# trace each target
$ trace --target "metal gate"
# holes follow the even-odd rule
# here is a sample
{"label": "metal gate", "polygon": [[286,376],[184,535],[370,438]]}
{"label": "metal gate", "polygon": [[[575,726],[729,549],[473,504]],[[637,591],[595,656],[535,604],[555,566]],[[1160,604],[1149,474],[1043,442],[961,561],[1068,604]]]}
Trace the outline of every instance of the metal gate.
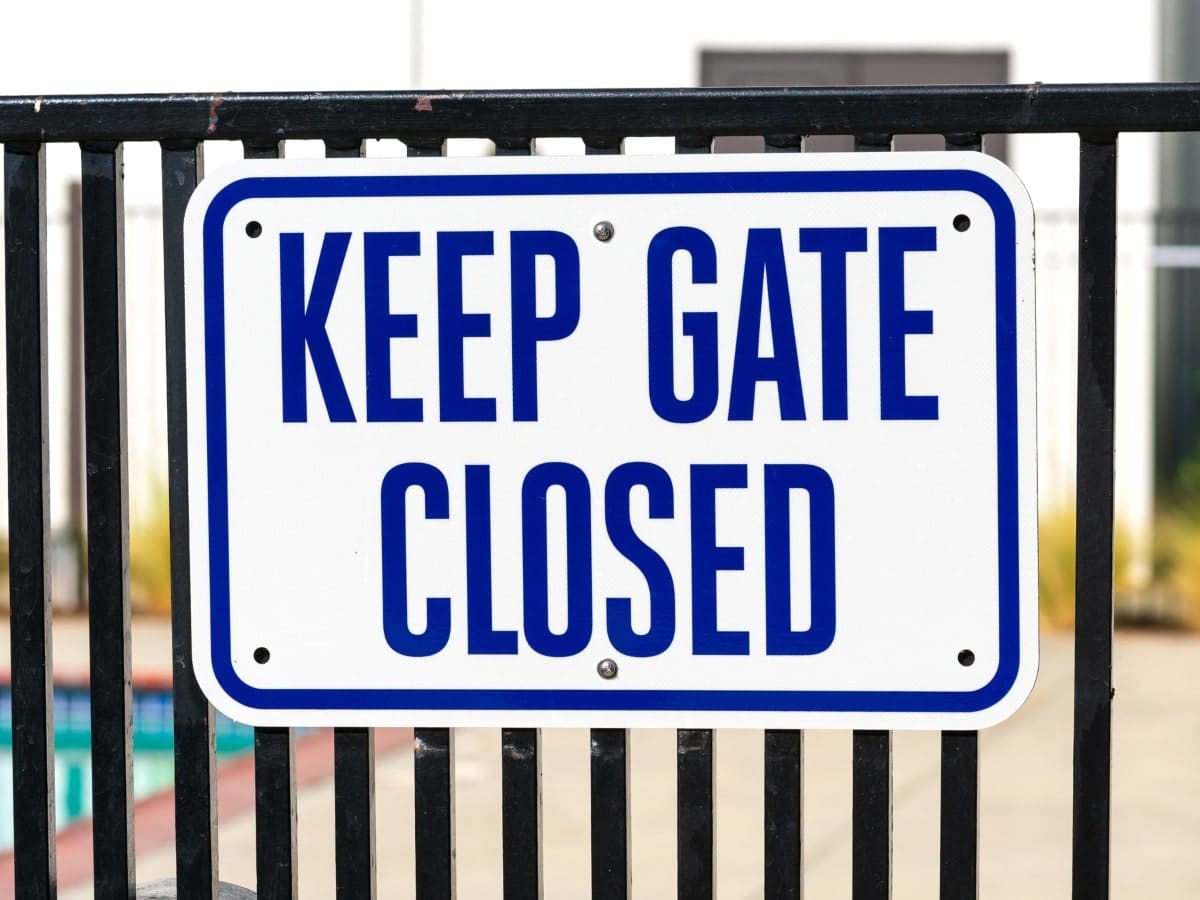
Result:
{"label": "metal gate", "polygon": [[[535,137],[581,137],[589,154],[619,154],[626,136],[671,136],[677,153],[708,153],[719,135],[762,135],[768,152],[801,152],[809,135],[852,134],[859,151],[887,151],[897,133],[942,134],[948,150],[979,149],[982,134],[1059,132],[1079,135],[1079,299],[1073,881],[1075,898],[1108,896],[1112,616],[1114,336],[1117,138],[1120,132],[1200,130],[1200,89],[1186,85],[1064,86],[536,92],[121,96],[0,98],[0,140],[4,145],[9,507],[16,896],[38,900],[56,897],[48,535],[45,143],[78,143],[82,162],[83,298],[95,897],[128,899],[133,893],[127,487],[124,399],[122,141],[152,141],[161,144],[173,621],[177,896],[210,900],[217,893],[214,714],[193,679],[190,656],[182,234],[184,206],[201,176],[205,142],[241,141],[246,157],[278,157],[286,139],[322,139],[329,157],[360,156],[366,139],[399,138],[412,156],[439,156],[448,137],[490,138],[497,154],[529,154]],[[261,728],[255,734],[258,897],[285,900],[297,894],[295,734],[289,729]],[[341,728],[334,734],[337,895],[344,898],[375,897],[373,736],[368,729]],[[891,734],[863,730],[853,735],[852,890],[855,900],[891,896]],[[624,898],[630,893],[628,732],[599,728],[591,733],[591,893],[598,898]],[[420,898],[454,897],[453,732],[419,728],[415,735],[416,892]],[[509,728],[502,735],[503,892],[509,899],[541,896],[539,733]],[[765,732],[765,897],[798,899],[802,894],[801,731]],[[677,733],[678,896],[706,899],[714,894],[713,733],[683,729]],[[977,895],[978,777],[976,732],[941,734],[941,897],[968,898]]]}

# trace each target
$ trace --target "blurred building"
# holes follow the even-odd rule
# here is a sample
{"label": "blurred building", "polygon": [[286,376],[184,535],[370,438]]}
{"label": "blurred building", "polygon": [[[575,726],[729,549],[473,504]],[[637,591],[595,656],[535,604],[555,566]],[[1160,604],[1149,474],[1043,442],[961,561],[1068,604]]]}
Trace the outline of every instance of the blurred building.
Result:
{"label": "blurred building", "polygon": [[[1166,495],[1200,488],[1200,472],[1191,471],[1200,465],[1200,249],[1200,134],[1163,134],[1160,144],[1161,178],[1155,217],[1157,278],[1155,282],[1157,319],[1154,340],[1155,378],[1155,480],[1159,491]],[[1162,78],[1171,81],[1200,81],[1200,60],[1194,52],[1195,39],[1200,33],[1200,4],[1193,0],[1162,0],[1161,59]]]}

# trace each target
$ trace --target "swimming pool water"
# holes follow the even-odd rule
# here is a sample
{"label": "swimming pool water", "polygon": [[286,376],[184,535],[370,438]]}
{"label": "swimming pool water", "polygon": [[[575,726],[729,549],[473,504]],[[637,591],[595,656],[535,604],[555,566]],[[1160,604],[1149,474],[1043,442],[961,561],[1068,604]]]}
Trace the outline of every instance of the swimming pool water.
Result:
{"label": "swimming pool water", "polygon": [[[60,830],[79,819],[90,815],[92,788],[90,757],[90,696],[86,687],[56,687],[54,692],[56,825]],[[147,691],[135,689],[132,696],[133,716],[133,792],[135,800],[151,795],[173,784],[173,711],[171,694],[167,691]],[[11,846],[13,839],[12,737],[11,692],[7,685],[0,688],[0,852]],[[253,729],[233,722],[218,714],[216,723],[217,755],[225,757],[247,750],[253,746]]]}

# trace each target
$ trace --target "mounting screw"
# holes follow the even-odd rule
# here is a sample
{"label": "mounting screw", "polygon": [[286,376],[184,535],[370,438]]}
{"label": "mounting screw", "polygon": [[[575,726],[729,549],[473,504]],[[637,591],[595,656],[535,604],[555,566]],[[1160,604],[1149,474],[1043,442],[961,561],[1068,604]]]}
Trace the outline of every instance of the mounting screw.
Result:
{"label": "mounting screw", "polygon": [[615,678],[618,672],[618,666],[614,660],[607,658],[600,661],[597,665],[597,671],[600,676],[607,680]]}
{"label": "mounting screw", "polygon": [[614,226],[608,221],[601,221],[596,224],[593,229],[593,233],[596,239],[603,242],[610,241],[615,232]]}
{"label": "mounting screw", "polygon": [[971,666],[975,661],[975,655],[973,651],[969,649],[963,649],[958,654],[958,661],[962,666],[967,667]]}
{"label": "mounting screw", "polygon": [[246,224],[245,229],[247,235],[251,238],[257,238],[263,233],[262,225],[257,221],[252,220]]}
{"label": "mounting screw", "polygon": [[964,214],[957,214],[953,220],[953,226],[955,230],[961,233],[966,231],[970,228],[971,224],[970,218]]}
{"label": "mounting screw", "polygon": [[253,652],[253,659],[259,664],[264,664],[268,662],[270,658],[270,651],[265,647],[258,647]]}

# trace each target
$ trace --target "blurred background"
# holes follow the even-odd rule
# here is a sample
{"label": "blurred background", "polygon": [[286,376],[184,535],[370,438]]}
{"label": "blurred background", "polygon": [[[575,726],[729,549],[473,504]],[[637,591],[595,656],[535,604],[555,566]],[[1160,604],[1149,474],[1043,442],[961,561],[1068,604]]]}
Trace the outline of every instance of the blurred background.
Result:
{"label": "blurred background", "polygon": [[[821,4],[699,0],[687,3],[442,0],[363,1],[321,8],[214,1],[192,9],[130,0],[112,5],[10,4],[0,19],[9,38],[0,61],[0,93],[13,96],[79,93],[639,87],[1200,81],[1200,1],[1174,0],[1096,6],[1067,0],[1016,0],[993,6],[939,0]],[[1120,138],[1116,475],[1116,607],[1119,627],[1117,672],[1168,712],[1155,716],[1118,696],[1118,714],[1137,717],[1138,728],[1169,727],[1153,752],[1192,756],[1200,749],[1200,722],[1160,695],[1200,677],[1200,646],[1191,635],[1200,624],[1200,135],[1124,135]],[[1065,835],[1036,842],[1049,861],[1022,889],[1064,879],[1069,865],[1069,681],[1074,569],[1075,364],[1078,140],[1072,135],[988,136],[984,150],[1005,160],[1027,185],[1037,212],[1038,392],[1041,590],[1046,659],[1038,692],[1050,690],[1046,673],[1064,672],[1065,707],[1045,720],[1059,737],[1026,736],[1032,755],[1054,754],[1043,797],[1056,797],[1047,816],[1066,816]],[[170,787],[169,591],[160,201],[157,144],[127,144],[125,214],[131,596],[134,612],[136,791],[150,801]],[[51,434],[50,439],[56,702],[60,826],[86,817],[88,806],[86,612],[80,296],[79,153],[74,145],[51,145],[47,152]],[[0,684],[0,862],[10,837],[7,690]],[[252,743],[249,730],[222,721],[217,738],[221,757],[234,759]],[[241,155],[241,145],[212,142],[204,147],[207,171]],[[670,153],[671,140],[632,137],[626,153]],[[583,153],[581,141],[537,141],[537,154]],[[452,140],[447,154],[489,154],[495,149],[486,141]],[[718,140],[717,150],[761,150],[761,138]],[[288,157],[324,155],[319,142],[288,142]],[[1168,829],[1200,838],[1200,823],[1187,811]],[[897,139],[896,150],[941,147],[940,137]],[[987,852],[989,787],[984,737],[983,854]],[[397,141],[368,142],[369,156],[403,155]],[[849,149],[849,139],[822,138],[810,150]],[[0,609],[6,605],[7,554],[0,551]],[[1195,862],[1175,895],[1200,889]],[[1058,709],[1057,695],[1035,694],[1034,708]],[[827,852],[837,858],[837,829],[830,825]],[[480,767],[494,749],[479,735]],[[1157,761],[1160,774],[1175,779],[1173,762]],[[1153,847],[1128,865],[1144,870]],[[313,784],[329,774],[314,762]],[[7,662],[7,639],[0,643],[0,668]],[[7,504],[7,487],[0,473],[0,503]],[[1124,871],[1114,851],[1114,879]]]}
{"label": "blurred background", "polygon": [[[1200,77],[1200,60],[1185,51],[1200,26],[1198,3],[1169,0],[1091,15],[1078,3],[1018,1],[985,13],[945,0],[916,0],[909,4],[871,2],[808,11],[765,2],[666,4],[611,3],[572,7],[536,0],[500,4],[411,0],[406,4],[359,3],[315,23],[300,15],[222,3],[206,6],[203,26],[161,22],[151,3],[126,2],[121,13],[73,10],[67,30],[49,28],[44,12],[6,15],[8,33],[30,35],[0,61],[0,91],[9,95],[112,92],[543,88],[1079,82],[1182,80]],[[1122,617],[1188,621],[1200,599],[1200,572],[1187,574],[1188,547],[1200,541],[1185,511],[1200,488],[1200,319],[1186,299],[1200,286],[1200,140],[1194,136],[1122,135],[1120,147],[1117,507],[1121,543],[1118,604]],[[1073,504],[1077,140],[1071,135],[988,136],[984,149],[1010,164],[1026,184],[1037,210],[1040,491],[1048,565],[1042,598],[1052,620],[1070,620],[1069,547]],[[127,144],[125,206],[129,437],[134,607],[162,611],[167,605],[162,293],[157,145]],[[55,602],[66,611],[81,605],[80,540],[84,512],[82,450],[78,149],[50,144],[48,166],[49,277]],[[204,148],[208,171],[241,154],[238,143],[211,142]],[[626,153],[671,153],[671,140],[633,137]],[[577,139],[539,140],[538,153],[582,153]],[[451,140],[448,154],[490,154],[488,141]],[[717,150],[760,150],[761,138],[724,138]],[[318,142],[288,142],[287,156],[322,156]],[[940,147],[940,137],[897,139],[897,150]],[[810,142],[814,150],[850,149],[850,138],[827,137]],[[396,141],[370,141],[367,155],[402,155]]]}

